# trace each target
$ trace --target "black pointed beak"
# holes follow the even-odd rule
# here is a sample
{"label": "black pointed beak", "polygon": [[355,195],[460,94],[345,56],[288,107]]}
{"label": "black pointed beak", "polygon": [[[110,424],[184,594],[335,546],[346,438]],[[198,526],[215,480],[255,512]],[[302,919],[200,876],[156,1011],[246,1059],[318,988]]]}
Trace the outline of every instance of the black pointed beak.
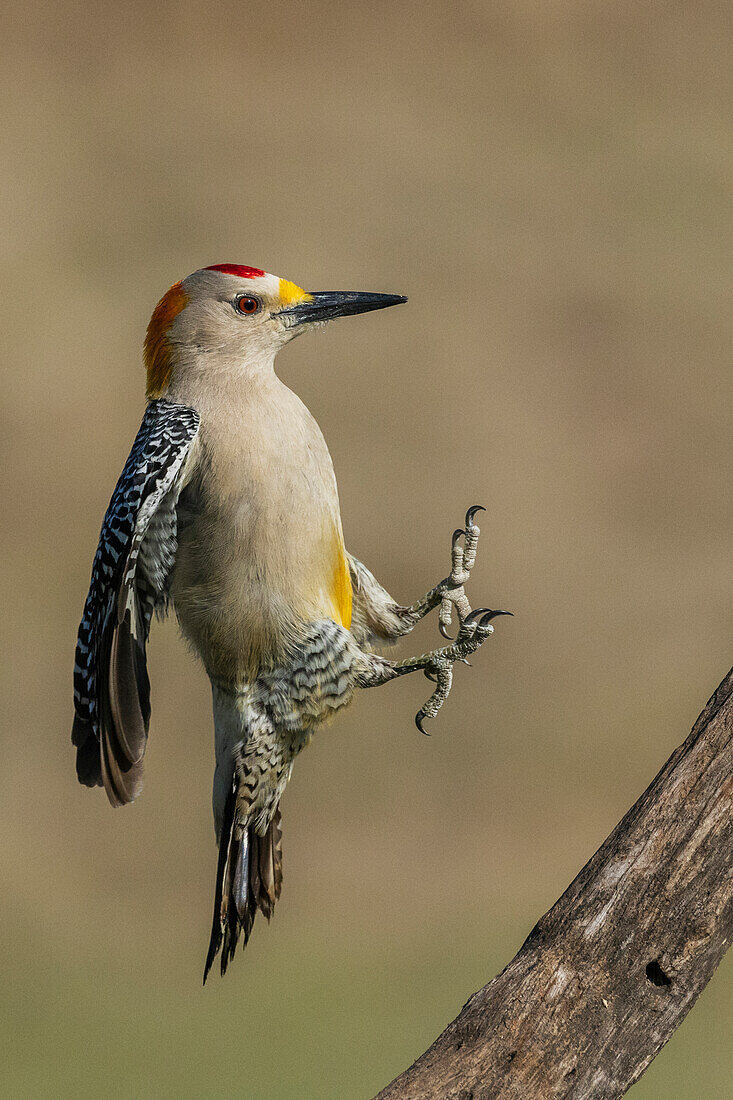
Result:
{"label": "black pointed beak", "polygon": [[403,303],[408,300],[405,296],[389,294],[362,292],[315,292],[309,294],[308,299],[282,310],[278,313],[290,326],[310,322],[325,321],[344,316],[354,315]]}

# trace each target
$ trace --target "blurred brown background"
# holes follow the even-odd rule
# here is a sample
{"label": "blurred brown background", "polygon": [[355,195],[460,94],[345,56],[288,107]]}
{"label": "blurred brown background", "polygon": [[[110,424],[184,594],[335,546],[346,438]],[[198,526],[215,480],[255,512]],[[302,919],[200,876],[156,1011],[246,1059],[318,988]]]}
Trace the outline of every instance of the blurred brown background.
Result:
{"label": "blurred brown background", "polygon": [[[4,736],[1,787],[2,1091],[5,1096],[367,1098],[422,1051],[474,989],[500,969],[683,737],[730,662],[732,242],[733,18],[728,4],[535,2],[234,4],[86,4],[63,0],[4,15],[2,55],[3,613]],[[413,599],[446,573],[450,534],[472,501],[488,506],[473,599],[515,610],[470,670],[459,670],[453,695],[425,740],[412,724],[427,685],[413,678],[365,695],[299,759],[284,804],[286,887],[271,928],[263,920],[226,980],[200,987],[216,863],[209,801],[213,762],[209,688],[169,622],[153,631],[153,716],[145,793],[134,808],[112,813],[102,794],[77,787],[70,744],[72,651],[102,514],[143,412],[141,342],[152,306],[169,284],[199,266],[224,261],[257,264],[309,287],[406,292],[408,307],[340,323],[284,352],[278,369],[319,418],[337,464],[347,542],[400,599]],[[728,959],[688,1020],[633,1092],[635,1097],[717,1098],[730,1093],[733,972]],[[404,651],[437,639],[434,620]]]}

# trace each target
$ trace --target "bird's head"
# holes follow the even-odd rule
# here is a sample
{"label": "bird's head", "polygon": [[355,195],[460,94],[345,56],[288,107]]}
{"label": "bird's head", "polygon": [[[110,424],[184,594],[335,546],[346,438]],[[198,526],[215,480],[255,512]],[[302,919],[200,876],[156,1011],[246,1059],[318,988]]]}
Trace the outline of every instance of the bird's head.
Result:
{"label": "bird's head", "polygon": [[144,356],[147,373],[147,395],[149,399],[163,396],[167,390],[178,359],[202,363],[205,370],[208,355],[236,369],[236,364],[270,363],[281,346],[312,325],[339,317],[375,310],[405,302],[405,296],[359,292],[307,292],[291,282],[258,269],[232,264],[220,264],[198,270],[169,289],[153,312],[146,334]]}

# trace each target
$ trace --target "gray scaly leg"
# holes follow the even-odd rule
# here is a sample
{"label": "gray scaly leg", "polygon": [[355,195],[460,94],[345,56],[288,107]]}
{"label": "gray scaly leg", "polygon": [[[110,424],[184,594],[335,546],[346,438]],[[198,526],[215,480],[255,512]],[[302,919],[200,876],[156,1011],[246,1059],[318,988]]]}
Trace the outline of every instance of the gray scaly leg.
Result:
{"label": "gray scaly leg", "polygon": [[482,506],[472,506],[466,514],[465,527],[455,531],[452,538],[451,561],[451,571],[449,575],[426,594],[423,598],[400,612],[404,621],[410,624],[410,629],[434,608],[440,605],[439,618],[439,630],[443,637],[450,640],[448,629],[452,621],[452,610],[454,605],[458,615],[460,628],[472,610],[465,592],[465,586],[468,581],[475,562],[480,529],[475,522],[476,513],[485,510]]}
{"label": "gray scaly leg", "polygon": [[452,645],[400,662],[392,662],[380,657],[364,654],[364,660],[356,673],[355,680],[357,686],[364,687],[378,686],[403,675],[422,670],[428,678],[436,683],[435,691],[418,712],[415,719],[418,729],[424,734],[423,721],[428,718],[434,718],[450,693],[452,683],[453,665],[458,661],[466,662],[468,657],[476,651],[493,632],[491,620],[496,617],[513,613],[483,608],[471,611],[469,606],[467,613],[462,618],[458,635]]}

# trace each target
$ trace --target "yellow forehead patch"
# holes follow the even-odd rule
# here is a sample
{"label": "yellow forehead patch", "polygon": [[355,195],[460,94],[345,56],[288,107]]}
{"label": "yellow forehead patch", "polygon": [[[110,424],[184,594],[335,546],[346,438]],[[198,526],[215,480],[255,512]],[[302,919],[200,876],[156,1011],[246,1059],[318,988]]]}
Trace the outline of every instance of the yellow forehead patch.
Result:
{"label": "yellow forehead patch", "polygon": [[279,281],[279,291],[280,301],[283,306],[290,306],[305,301],[312,301],[312,296],[292,282],[281,278]]}
{"label": "yellow forehead patch", "polygon": [[180,281],[168,290],[155,308],[147,329],[144,345],[144,361],[147,372],[146,395],[149,400],[161,397],[171,379],[171,350],[167,340],[167,333],[174,319],[185,307],[189,300]]}

